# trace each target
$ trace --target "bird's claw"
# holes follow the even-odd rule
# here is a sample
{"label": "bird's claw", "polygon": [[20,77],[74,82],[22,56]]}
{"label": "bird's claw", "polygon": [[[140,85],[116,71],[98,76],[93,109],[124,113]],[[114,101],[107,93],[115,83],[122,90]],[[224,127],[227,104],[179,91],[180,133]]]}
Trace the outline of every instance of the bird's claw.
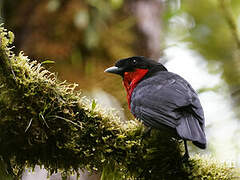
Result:
{"label": "bird's claw", "polygon": [[189,158],[190,157],[188,153],[185,153],[182,158],[182,162],[185,163],[187,163]]}

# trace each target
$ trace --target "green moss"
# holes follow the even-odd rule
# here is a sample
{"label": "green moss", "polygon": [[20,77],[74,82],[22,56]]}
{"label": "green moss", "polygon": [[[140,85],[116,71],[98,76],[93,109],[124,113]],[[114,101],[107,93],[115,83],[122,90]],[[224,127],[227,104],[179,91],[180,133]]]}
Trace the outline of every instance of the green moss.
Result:
{"label": "green moss", "polygon": [[232,164],[222,163],[217,161],[213,158],[209,156],[201,157],[197,155],[190,161],[190,166],[186,167],[187,170],[190,175],[189,176],[190,179],[197,180],[214,180],[212,179],[220,180],[218,179],[225,180],[235,180],[240,179],[240,169],[235,167],[234,164]]}
{"label": "green moss", "polygon": [[195,179],[206,179],[211,176],[216,177],[226,177],[225,179],[236,176],[234,173],[234,168],[198,158],[193,158],[188,164],[183,164],[181,158],[182,158],[181,145],[177,139],[173,138],[169,131],[161,130],[153,130],[150,136],[144,136],[144,128],[142,124],[136,120],[132,120],[127,122],[122,122],[116,114],[116,112],[101,108],[95,101],[90,101],[87,97],[82,97],[80,93],[74,90],[77,85],[58,81],[55,74],[51,73],[35,61],[31,61],[21,52],[17,55],[14,54],[9,46],[13,41],[13,34],[7,32],[1,25],[0,30],[1,43],[0,54],[0,138],[0,155],[8,165],[8,169],[12,169],[15,175],[20,174],[25,166],[32,167],[36,165],[43,165],[50,173],[61,171],[65,176],[79,169],[102,172],[102,179]]}

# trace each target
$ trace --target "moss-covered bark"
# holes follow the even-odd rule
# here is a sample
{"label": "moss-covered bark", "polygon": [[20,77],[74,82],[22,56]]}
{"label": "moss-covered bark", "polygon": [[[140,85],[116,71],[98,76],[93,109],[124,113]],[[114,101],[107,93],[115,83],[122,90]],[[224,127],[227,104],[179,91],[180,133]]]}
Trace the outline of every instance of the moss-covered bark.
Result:
{"label": "moss-covered bark", "polygon": [[76,171],[80,168],[89,170],[102,172],[102,179],[175,179],[238,179],[237,169],[232,166],[229,166],[195,156],[187,163],[182,163],[181,143],[165,131],[153,130],[150,136],[144,136],[144,126],[136,120],[132,120],[125,123],[121,122],[114,111],[106,110],[99,107],[95,101],[91,101],[86,98],[81,96],[79,92],[73,91],[76,85],[58,81],[55,75],[43,68],[40,64],[35,61],[30,61],[22,52],[16,55],[11,51],[10,44],[12,44],[14,38],[13,34],[0,27],[0,36],[1,40],[0,55],[0,148],[1,164],[2,175],[10,175],[14,177],[20,176],[23,168],[27,166],[33,167],[38,164],[43,166],[51,172],[61,171],[65,174]]}

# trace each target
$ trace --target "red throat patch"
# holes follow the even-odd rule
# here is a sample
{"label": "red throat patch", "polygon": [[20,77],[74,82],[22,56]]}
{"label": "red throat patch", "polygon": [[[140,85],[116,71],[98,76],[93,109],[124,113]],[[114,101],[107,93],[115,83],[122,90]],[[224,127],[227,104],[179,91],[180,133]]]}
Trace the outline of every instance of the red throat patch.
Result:
{"label": "red throat patch", "polygon": [[131,101],[131,96],[134,89],[137,85],[140,80],[147,74],[148,70],[149,69],[136,69],[135,71],[131,72],[125,72],[124,74],[123,83],[125,88],[127,92],[127,97],[129,109],[132,107],[130,107]]}

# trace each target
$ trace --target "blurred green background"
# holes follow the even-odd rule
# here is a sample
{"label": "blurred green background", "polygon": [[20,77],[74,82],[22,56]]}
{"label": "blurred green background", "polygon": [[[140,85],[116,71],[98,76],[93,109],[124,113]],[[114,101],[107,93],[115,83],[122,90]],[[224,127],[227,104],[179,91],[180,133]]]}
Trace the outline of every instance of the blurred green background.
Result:
{"label": "blurred green background", "polygon": [[[25,0],[18,1],[13,0],[0,0],[1,22],[5,24],[5,27],[14,32],[16,36],[15,43],[15,52],[22,50],[32,59],[36,59],[40,62],[47,60],[55,60],[54,64],[45,65],[51,72],[56,72],[61,80],[78,83],[83,94],[97,98],[99,102],[108,107],[115,107],[123,119],[133,118],[128,110],[125,91],[120,78],[103,73],[104,69],[114,64],[117,59],[135,55],[143,55],[159,61],[166,65],[169,70],[178,73],[188,80],[199,93],[206,115],[207,134],[209,145],[207,151],[201,152],[211,154],[218,159],[232,161],[240,164],[240,113],[239,109],[240,101],[240,1],[236,0],[126,0]],[[193,152],[198,151],[193,148]]]}

